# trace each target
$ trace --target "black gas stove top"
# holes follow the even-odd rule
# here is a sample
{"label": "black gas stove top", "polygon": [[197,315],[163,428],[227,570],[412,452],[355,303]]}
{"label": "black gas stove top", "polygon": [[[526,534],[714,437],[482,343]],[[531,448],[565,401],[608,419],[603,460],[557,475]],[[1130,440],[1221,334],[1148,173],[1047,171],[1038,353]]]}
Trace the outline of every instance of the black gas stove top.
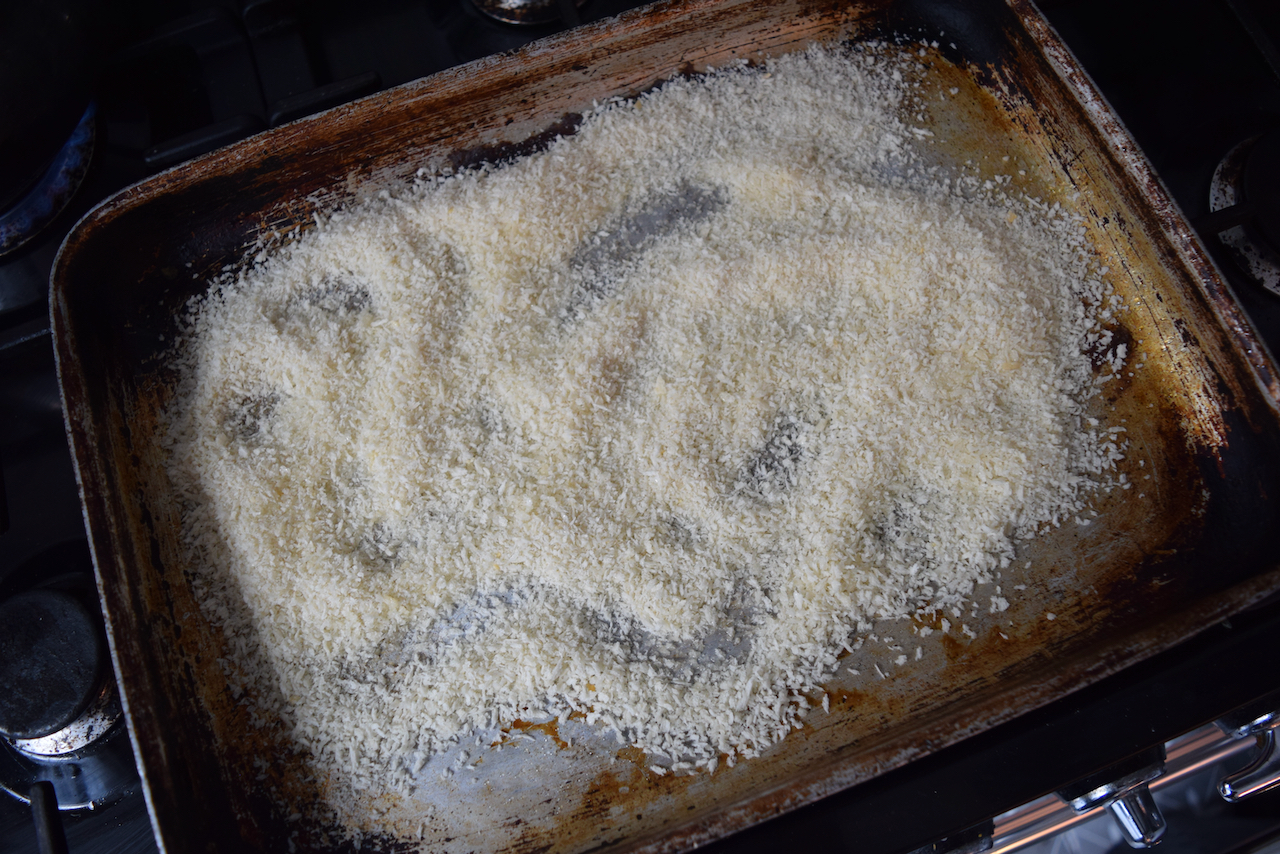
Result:
{"label": "black gas stove top", "polygon": [[[241,0],[100,4],[67,1],[31,26],[35,37],[73,28],[75,80],[48,90],[60,103],[32,117],[60,129],[43,157],[28,152],[50,134],[32,132],[21,155],[0,135],[0,244],[0,292],[0,606],[38,587],[58,607],[97,620],[90,558],[63,424],[47,314],[48,275],[61,240],[79,217],[107,196],[164,168],[270,127],[492,53],[508,50],[565,27],[564,17],[590,22],[642,4],[625,0],[548,0],[552,21],[522,27],[494,21],[467,0],[366,0],[360,3]],[[800,845],[872,852],[906,851],[945,837],[981,839],[993,816],[1180,735],[1280,687],[1273,651],[1280,648],[1280,602],[1260,606],[1180,646],[1050,706],[863,785],[711,846],[716,851],[761,851]],[[1228,154],[1245,159],[1256,138],[1280,131],[1280,8],[1263,0],[1057,0],[1043,4],[1047,14],[1128,126],[1185,213],[1194,221],[1267,346],[1280,353],[1280,300],[1236,243],[1266,229],[1207,216],[1242,200],[1219,187],[1211,205],[1215,174]],[[105,709],[106,738],[37,768],[0,742],[0,784],[25,794],[34,779],[52,779],[65,807],[61,815],[72,852],[143,852],[156,848],[122,724],[113,720],[103,674],[89,666],[82,679]],[[0,791],[0,851],[38,851],[30,807]],[[59,174],[40,183],[47,164],[66,140]],[[44,226],[29,238],[17,235],[20,220]],[[23,598],[1,620],[37,607]],[[35,209],[20,208],[36,194]]]}

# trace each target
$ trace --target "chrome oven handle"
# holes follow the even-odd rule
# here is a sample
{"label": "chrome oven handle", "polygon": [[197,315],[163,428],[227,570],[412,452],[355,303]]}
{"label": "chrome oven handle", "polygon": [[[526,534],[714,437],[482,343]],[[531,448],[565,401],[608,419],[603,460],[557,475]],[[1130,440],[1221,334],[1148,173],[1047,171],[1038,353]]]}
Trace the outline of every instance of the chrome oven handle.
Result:
{"label": "chrome oven handle", "polygon": [[1105,806],[1118,823],[1127,843],[1133,848],[1149,848],[1156,844],[1164,834],[1167,825],[1147,785],[1164,775],[1166,755],[1163,744],[1087,777],[1059,790],[1057,794],[1079,816]]}
{"label": "chrome oven handle", "polygon": [[1147,784],[1142,783],[1109,804],[1108,808],[1119,825],[1129,846],[1137,848],[1151,848],[1163,835],[1167,825],[1165,820],[1156,804]]}
{"label": "chrome oven handle", "polygon": [[1218,786],[1218,791],[1225,800],[1234,802],[1280,786],[1280,752],[1277,748],[1277,731],[1280,727],[1280,697],[1269,695],[1262,703],[1254,704],[1216,721],[1220,729],[1235,738],[1255,737],[1257,749],[1253,760],[1245,767],[1225,777]]}

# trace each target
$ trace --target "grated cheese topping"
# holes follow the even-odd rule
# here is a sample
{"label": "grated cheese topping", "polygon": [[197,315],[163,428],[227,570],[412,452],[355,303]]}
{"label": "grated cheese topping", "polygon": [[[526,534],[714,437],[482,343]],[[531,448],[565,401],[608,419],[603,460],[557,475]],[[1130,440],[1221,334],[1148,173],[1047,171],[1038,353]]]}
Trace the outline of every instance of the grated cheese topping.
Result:
{"label": "grated cheese topping", "polygon": [[1116,437],[1085,415],[1100,383],[1088,354],[1107,342],[1108,297],[1079,222],[1061,209],[912,167],[915,146],[929,143],[903,116],[908,61],[880,51],[812,51],[671,82],[639,99],[599,106],[574,135],[515,162],[434,178],[329,216],[290,244],[260,253],[197,300],[175,358],[183,378],[169,415],[170,475],[183,500],[184,533],[207,610],[229,637],[228,676],[264,719],[286,722],[320,774],[387,791],[410,786],[437,752],[484,728],[585,713],[589,721],[684,773],[755,755],[793,730],[814,692],[872,621],[955,607],[1014,557],[1016,541],[1079,515],[1098,476],[1120,459]]}

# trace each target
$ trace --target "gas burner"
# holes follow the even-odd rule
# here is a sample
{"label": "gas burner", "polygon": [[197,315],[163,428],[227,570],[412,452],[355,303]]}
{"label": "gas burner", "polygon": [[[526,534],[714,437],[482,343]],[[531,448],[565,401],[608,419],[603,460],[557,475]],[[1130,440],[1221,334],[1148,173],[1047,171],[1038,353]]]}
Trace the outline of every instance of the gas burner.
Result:
{"label": "gas burner", "polygon": [[95,132],[94,120],[95,108],[91,103],[67,141],[55,156],[44,173],[24,196],[7,210],[0,212],[0,257],[24,244],[42,230],[63,210],[79,188],[87,172],[94,148]]}
{"label": "gas burner", "polygon": [[472,0],[473,4],[483,13],[496,20],[511,24],[530,25],[545,24],[559,20],[570,26],[576,26],[579,22],[577,10],[586,0]]}
{"label": "gas burner", "polygon": [[[0,604],[0,684],[7,686],[0,698],[0,787],[22,801],[30,800],[33,786],[41,782],[51,783],[60,809],[96,808],[115,801],[138,788],[139,781],[108,657],[105,637],[98,613],[89,603],[95,590],[89,574],[73,569],[5,597]],[[32,571],[28,564],[4,581],[19,582]],[[58,556],[67,557],[66,550],[55,550]]]}
{"label": "gas burner", "polygon": [[59,810],[97,809],[114,803],[140,790],[140,780],[134,760],[127,730],[121,722],[111,726],[101,738],[80,749],[54,756],[36,756],[19,753],[7,739],[0,747],[0,787],[18,800],[29,804],[32,789],[37,783],[48,782],[53,785]]}
{"label": "gas burner", "polygon": [[21,592],[0,604],[0,680],[9,688],[0,700],[0,733],[21,751],[43,755],[75,751],[112,722],[109,701],[102,698],[115,695],[105,690],[111,682],[100,628],[89,609],[70,591],[44,587]]}
{"label": "gas burner", "polygon": [[1239,266],[1256,281],[1274,294],[1280,295],[1280,131],[1272,131],[1242,142],[1230,150],[1215,170],[1210,189],[1210,213],[1195,222],[1201,232],[1217,234]]}
{"label": "gas burner", "polygon": [[10,743],[17,751],[33,758],[43,758],[63,755],[83,749],[105,734],[121,718],[122,710],[113,680],[104,681],[96,696],[76,719],[55,732],[46,735],[30,738],[10,738]]}

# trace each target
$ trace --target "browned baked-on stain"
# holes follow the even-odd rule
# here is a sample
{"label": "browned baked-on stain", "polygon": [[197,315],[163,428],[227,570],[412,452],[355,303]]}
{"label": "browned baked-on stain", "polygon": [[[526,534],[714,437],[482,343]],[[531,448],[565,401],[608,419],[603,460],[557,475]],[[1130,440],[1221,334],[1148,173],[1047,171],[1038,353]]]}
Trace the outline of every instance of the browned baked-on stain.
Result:
{"label": "browned baked-on stain", "polygon": [[941,642],[949,664],[965,657],[968,652],[968,646],[949,634],[941,634]]}
{"label": "browned baked-on stain", "polygon": [[827,693],[830,698],[830,706],[834,709],[838,707],[849,708],[854,708],[862,705],[865,701],[866,697],[864,692],[852,689],[830,688]]}
{"label": "browned baked-on stain", "polygon": [[1100,341],[1087,352],[1096,374],[1107,362],[1108,355],[1113,353],[1121,346],[1125,347],[1126,357],[1119,371],[1108,375],[1108,379],[1101,392],[1108,404],[1116,404],[1130,392],[1136,378],[1133,368],[1138,356],[1135,350],[1133,333],[1123,323],[1107,329],[1112,334],[1105,344]]}
{"label": "browned baked-on stain", "polygon": [[[807,717],[800,717],[792,724],[792,728],[786,738],[800,738],[807,739],[818,732],[808,721]],[[810,709],[802,711],[803,714],[816,708],[820,709],[820,703],[810,705]]]}
{"label": "browned baked-on stain", "polygon": [[512,722],[509,729],[523,732],[534,731],[541,732],[553,740],[560,749],[569,748],[568,742],[561,738],[558,731],[558,721],[554,719],[541,723],[532,723],[517,719]]}
{"label": "browned baked-on stain", "polygon": [[634,746],[630,746],[619,749],[615,755],[620,759],[631,762],[642,770],[647,772],[648,768],[646,761],[647,756],[644,750]]}
{"label": "browned baked-on stain", "polygon": [[669,773],[665,774],[655,774],[651,769],[651,765],[655,764],[644,750],[634,746],[620,748],[614,755],[618,758],[630,762],[640,769],[645,780],[652,784],[672,786],[681,781],[686,782],[694,778],[686,776],[677,776]]}
{"label": "browned baked-on stain", "polygon": [[510,850],[515,854],[543,854],[553,848],[556,843],[545,841],[539,838],[531,838],[526,840],[522,838],[516,841]]}
{"label": "browned baked-on stain", "polygon": [[1096,372],[1106,364],[1108,354],[1119,346],[1123,344],[1131,355],[1133,351],[1133,335],[1127,327],[1118,323],[1114,328],[1108,330],[1111,334],[1109,338],[1100,338],[1087,349],[1086,354],[1090,360],[1092,366]]}
{"label": "browned baked-on stain", "polygon": [[606,768],[594,777],[582,795],[580,813],[592,816],[606,816],[612,807],[619,803],[625,793],[620,792],[620,787],[624,785],[611,770]]}

